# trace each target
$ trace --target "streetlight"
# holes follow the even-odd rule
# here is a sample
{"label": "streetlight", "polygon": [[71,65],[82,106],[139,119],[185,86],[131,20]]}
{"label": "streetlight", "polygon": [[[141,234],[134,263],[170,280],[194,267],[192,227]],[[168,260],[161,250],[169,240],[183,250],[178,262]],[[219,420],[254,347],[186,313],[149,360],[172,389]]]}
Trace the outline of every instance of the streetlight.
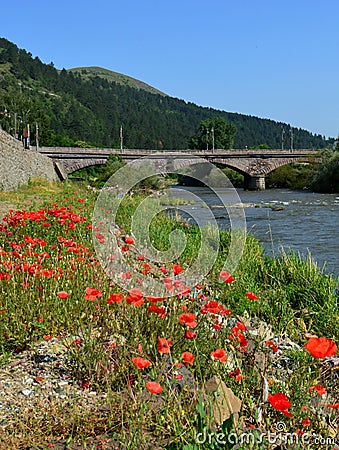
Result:
{"label": "streetlight", "polygon": [[281,149],[284,150],[284,137],[285,131],[283,125],[282,127],[281,142]]}
{"label": "streetlight", "polygon": [[214,131],[214,127],[213,126],[211,130],[212,136],[212,151],[214,151],[215,147]]}
{"label": "streetlight", "polygon": [[290,136],[291,142],[291,146],[290,148],[292,152],[293,149],[293,136],[292,127],[290,127]]}

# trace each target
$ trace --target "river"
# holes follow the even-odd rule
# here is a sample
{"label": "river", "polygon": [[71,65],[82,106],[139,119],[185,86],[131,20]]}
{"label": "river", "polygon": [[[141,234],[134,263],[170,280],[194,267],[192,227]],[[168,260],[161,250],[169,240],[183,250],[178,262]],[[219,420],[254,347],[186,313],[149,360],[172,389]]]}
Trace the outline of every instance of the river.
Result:
{"label": "river", "polygon": [[[320,194],[307,191],[294,191],[286,189],[270,189],[263,191],[245,191],[239,188],[237,192],[241,201],[245,206],[244,210],[246,222],[247,232],[257,237],[264,247],[265,255],[278,255],[282,248],[287,252],[294,249],[302,258],[310,254],[312,258],[324,272],[339,277],[339,194]],[[180,197],[186,199],[190,198],[190,192],[199,198],[193,205],[186,205],[184,215],[194,217],[204,222],[204,217],[208,217],[208,209],[204,207],[204,203],[210,207],[217,221],[219,229],[230,229],[230,223],[226,208],[215,207],[218,202],[216,196],[209,189],[202,187],[175,186],[175,192],[172,196],[179,197],[177,189],[180,189]],[[224,203],[228,204],[227,198],[228,194],[226,190],[217,190],[218,195]]]}

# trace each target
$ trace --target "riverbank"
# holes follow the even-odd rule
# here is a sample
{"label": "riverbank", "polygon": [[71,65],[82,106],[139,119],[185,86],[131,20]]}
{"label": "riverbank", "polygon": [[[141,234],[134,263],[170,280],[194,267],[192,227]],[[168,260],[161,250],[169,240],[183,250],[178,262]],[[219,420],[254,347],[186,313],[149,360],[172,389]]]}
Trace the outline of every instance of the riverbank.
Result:
{"label": "riverbank", "polygon": [[[339,316],[335,279],[324,274],[313,264],[300,261],[296,256],[266,257],[261,246],[253,236],[248,236],[243,256],[235,272],[229,275],[221,269],[230,245],[230,234],[222,230],[217,258],[211,272],[197,285],[188,286],[183,283],[185,272],[199,252],[201,232],[161,214],[155,216],[149,231],[152,244],[160,251],[169,250],[171,231],[178,229],[187,236],[185,250],[176,261],[155,263],[139,252],[130,231],[133,216],[145,196],[126,196],[122,201],[115,225],[119,245],[129,264],[130,269],[119,274],[121,283],[114,283],[104,272],[95,255],[92,238],[103,241],[103,229],[92,229],[92,215],[98,194],[81,186],[64,183],[56,186],[50,197],[46,196],[30,210],[14,212],[5,218],[0,234],[1,259],[0,342],[2,350],[0,383],[15,392],[8,400],[1,398],[2,444],[6,448],[78,448],[181,449],[196,444],[197,435],[205,430],[225,431],[229,425],[238,436],[245,432],[256,437],[275,430],[275,424],[285,421],[285,432],[313,432],[324,439],[335,439],[337,429],[338,385],[331,365],[336,353],[321,361],[303,347],[314,335],[325,337],[330,342],[339,342],[338,320]],[[166,295],[154,297],[141,283],[138,290],[120,287],[133,276],[157,278],[164,284]],[[275,394],[286,395],[290,406],[282,410],[275,401]],[[320,395],[315,387],[321,383],[326,393]],[[216,396],[224,400],[218,405],[215,401]]]}

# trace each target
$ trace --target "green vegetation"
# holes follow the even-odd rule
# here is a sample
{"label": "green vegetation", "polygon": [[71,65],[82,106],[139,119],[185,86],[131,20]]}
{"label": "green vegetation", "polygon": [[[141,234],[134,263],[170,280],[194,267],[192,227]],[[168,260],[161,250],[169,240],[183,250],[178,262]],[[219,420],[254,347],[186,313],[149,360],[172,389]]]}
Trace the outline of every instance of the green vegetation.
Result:
{"label": "green vegetation", "polygon": [[[194,136],[194,145],[206,145],[203,128],[199,128],[201,124],[215,123],[215,147],[228,148],[232,144],[236,149],[260,145],[263,141],[272,148],[281,148],[281,127],[288,125],[270,120],[198,106],[190,102],[170,97],[139,81],[101,68],[79,68],[71,70],[58,70],[51,64],[43,64],[38,57],[33,58],[31,54],[5,39],[0,37],[0,75],[1,79],[0,100],[0,124],[3,129],[13,135],[18,131],[19,136],[28,122],[31,126],[31,144],[35,145],[36,123],[39,128],[39,142],[41,146],[120,147],[119,130],[123,125],[123,143],[126,148],[161,149],[188,149],[189,140]],[[323,136],[313,134],[305,130],[293,128],[294,142],[296,148],[323,148],[334,140],[326,141]],[[219,133],[219,121],[226,121],[228,125],[227,136]]]}
{"label": "green vegetation", "polygon": [[280,167],[269,173],[266,177],[266,188],[280,188],[297,189],[301,189],[310,188],[315,169],[315,164],[305,164],[295,163]]}
{"label": "green vegetation", "polygon": [[[337,435],[336,411],[326,405],[337,402],[337,386],[334,379],[322,376],[323,363],[304,348],[308,335],[325,336],[326,343],[339,342],[339,310],[335,279],[322,273],[311,259],[302,262],[295,254],[284,254],[274,259],[264,256],[262,248],[254,237],[248,236],[243,256],[234,274],[221,272],[230,243],[230,233],[220,231],[220,245],[215,264],[208,276],[195,286],[186,286],[179,282],[199,251],[202,231],[160,213],[151,220],[149,234],[153,245],[160,250],[169,249],[171,232],[176,228],[186,235],[186,249],[177,260],[163,264],[148,260],[146,254],[139,255],[130,233],[133,214],[146,197],[138,192],[121,200],[116,223],[119,234],[118,242],[134,275],[160,278],[166,286],[166,297],[150,297],[148,292],[124,290],[109,279],[98,262],[93,249],[92,231],[96,240],[102,239],[99,229],[92,229],[91,217],[97,194],[81,185],[44,183],[34,198],[38,185],[17,191],[18,204],[0,226],[0,333],[1,363],[7,364],[12,352],[19,353],[41,341],[50,342],[56,335],[67,349],[70,369],[77,384],[83,388],[82,397],[89,396],[92,400],[87,406],[77,398],[46,402],[37,408],[11,409],[10,418],[2,422],[1,443],[8,448],[47,448],[64,444],[68,448],[89,448],[89,439],[97,439],[92,446],[107,444],[117,448],[148,449],[155,444],[165,449],[213,449],[212,443],[197,446],[197,432],[216,430],[239,435],[245,431],[258,434],[276,432],[276,424],[284,421],[286,433],[311,432],[323,438]],[[212,380],[223,380],[241,402],[238,421],[234,424],[233,417],[218,420],[218,401],[224,394],[219,390],[207,390]],[[286,395],[291,405],[281,408],[274,394]],[[327,392],[326,401],[318,403],[320,383]],[[285,349],[281,343],[286,333],[295,344]],[[2,193],[2,201],[15,201],[15,193]],[[282,361],[287,361],[291,368],[278,368]],[[35,201],[34,212],[26,205]],[[128,272],[122,272],[121,279],[125,280]],[[255,443],[254,449],[264,448]],[[305,449],[314,448],[312,442]],[[154,196],[151,201],[162,201]],[[323,420],[324,410],[328,421]]]}
{"label": "green vegetation", "polygon": [[209,149],[229,149],[233,148],[235,134],[237,129],[235,125],[227,122],[225,118],[221,117],[215,117],[217,118],[202,120],[199,126],[198,133],[191,138],[188,145],[190,149],[198,149],[202,150]]}
{"label": "green vegetation", "polygon": [[319,166],[315,172],[311,183],[311,187],[314,191],[318,192],[327,193],[339,193],[339,151],[337,150],[333,151],[328,149],[322,152],[322,162]]}

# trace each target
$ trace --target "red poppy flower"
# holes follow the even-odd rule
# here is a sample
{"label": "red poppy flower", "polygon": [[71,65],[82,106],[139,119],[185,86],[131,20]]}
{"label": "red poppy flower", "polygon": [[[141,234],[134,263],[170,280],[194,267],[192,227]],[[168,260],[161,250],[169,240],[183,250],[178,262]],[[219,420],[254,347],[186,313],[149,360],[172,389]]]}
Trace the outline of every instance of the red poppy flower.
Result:
{"label": "red poppy flower", "polygon": [[128,244],[129,244],[133,245],[135,242],[133,238],[128,236],[125,238],[125,243]]}
{"label": "red poppy flower", "polygon": [[108,297],[107,302],[109,304],[120,302],[124,299],[124,297],[122,293],[113,293]]}
{"label": "red poppy flower", "polygon": [[270,340],[268,340],[265,342],[267,346],[271,348],[274,353],[277,353],[279,349],[277,345],[272,341]]}
{"label": "red poppy flower", "polygon": [[325,337],[318,338],[316,337],[311,337],[305,346],[306,350],[315,358],[323,358],[333,356],[337,353],[337,347],[334,341]]}
{"label": "red poppy flower", "polygon": [[148,312],[152,312],[157,314],[159,318],[163,318],[166,317],[167,313],[167,312],[164,306],[161,306],[159,307],[154,304],[153,304],[148,307]]}
{"label": "red poppy flower", "polygon": [[219,314],[225,315],[225,310],[226,310],[224,306],[216,301],[212,301],[212,300],[202,306],[201,311],[202,314],[208,314],[206,313],[215,314],[221,313]]}
{"label": "red poppy flower", "polygon": [[186,325],[190,328],[195,328],[197,325],[196,321],[195,323],[196,315],[192,313],[184,313],[179,315],[179,320],[181,324],[185,324]]}
{"label": "red poppy flower", "polygon": [[160,394],[163,390],[163,389],[159,383],[150,381],[146,383],[146,388],[150,393],[155,394]]}
{"label": "red poppy flower", "polygon": [[129,292],[130,296],[126,297],[126,301],[128,304],[132,304],[135,306],[139,306],[143,304],[144,302],[143,294],[141,290],[137,288],[132,288]]}
{"label": "red poppy flower", "polygon": [[151,363],[152,362],[146,359],[141,358],[143,357],[135,357],[131,359],[133,363],[138,369],[143,369],[149,367]]}
{"label": "red poppy flower", "polygon": [[246,292],[247,299],[248,297],[251,300],[258,300],[258,299],[257,295],[251,292]]}
{"label": "red poppy flower", "polygon": [[61,291],[57,293],[58,297],[62,299],[66,299],[69,295],[69,293],[65,291]]}
{"label": "red poppy flower", "polygon": [[311,424],[311,420],[308,418],[303,418],[302,421],[302,425],[306,427],[310,425]]}
{"label": "red poppy flower", "polygon": [[186,365],[191,364],[189,365],[193,365],[195,357],[194,356],[191,352],[183,352],[182,355],[182,359],[185,364]]}
{"label": "red poppy flower", "polygon": [[158,338],[158,352],[161,354],[166,354],[170,353],[170,347],[172,344],[172,339]]}
{"label": "red poppy flower", "polygon": [[126,301],[127,303],[136,307],[141,306],[144,302],[145,301],[143,297],[136,296],[130,295],[126,297]]}
{"label": "red poppy flower", "polygon": [[325,388],[319,384],[316,385],[316,386],[309,388],[309,392],[312,393],[310,392],[315,391],[320,395],[325,395],[327,392]]}
{"label": "red poppy flower", "polygon": [[165,277],[163,278],[164,284],[166,289],[172,291],[174,290],[174,287],[170,278],[169,277]]}
{"label": "red poppy flower", "polygon": [[337,404],[328,404],[327,407],[330,408],[335,409],[339,409],[339,403],[335,403]]}
{"label": "red poppy flower", "polygon": [[132,277],[132,276],[131,272],[127,271],[128,272],[122,273],[121,277],[124,279],[131,279]]}
{"label": "red poppy flower", "polygon": [[292,414],[288,412],[289,407],[290,408],[291,404],[286,395],[282,393],[277,393],[273,395],[269,394],[268,396],[268,400],[274,409],[281,411],[284,415],[288,417],[292,417]]}
{"label": "red poppy flower", "polygon": [[164,300],[164,297],[151,296],[147,296],[146,299],[152,303],[160,302]]}
{"label": "red poppy flower", "polygon": [[73,341],[73,342],[76,347],[80,348],[81,346],[81,340],[82,339],[78,338]]}
{"label": "red poppy flower", "polygon": [[97,298],[102,296],[102,292],[99,290],[95,288],[88,287],[87,289],[86,287],[86,292],[85,299],[88,300],[96,300]]}
{"label": "red poppy flower", "polygon": [[185,297],[191,292],[191,288],[188,286],[183,286],[177,293],[178,298],[180,296]]}
{"label": "red poppy flower", "polygon": [[180,265],[174,264],[173,267],[173,271],[174,275],[177,275],[183,271],[183,269]]}
{"label": "red poppy flower", "polygon": [[192,331],[186,331],[185,336],[188,339],[193,339],[197,337],[197,333]]}
{"label": "red poppy flower", "polygon": [[233,282],[234,280],[234,279],[229,272],[225,271],[221,271],[219,275],[219,276],[224,282],[229,283]]}
{"label": "red poppy flower", "polygon": [[211,355],[214,360],[221,360],[219,361],[224,362],[227,360],[228,356],[226,353],[227,352],[223,349],[219,348],[214,351],[211,352]]}

